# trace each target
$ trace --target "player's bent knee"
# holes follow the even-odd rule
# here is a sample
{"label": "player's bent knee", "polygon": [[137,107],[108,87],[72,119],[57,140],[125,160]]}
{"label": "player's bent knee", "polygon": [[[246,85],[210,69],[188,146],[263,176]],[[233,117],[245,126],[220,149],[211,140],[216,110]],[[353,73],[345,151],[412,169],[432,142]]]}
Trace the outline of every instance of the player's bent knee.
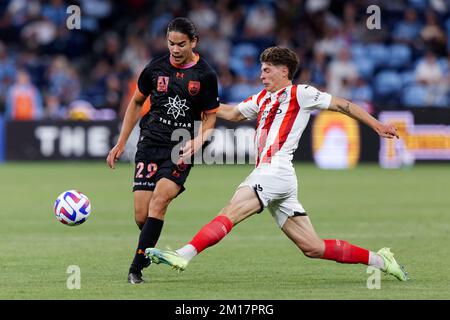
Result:
{"label": "player's bent knee", "polygon": [[254,207],[249,206],[245,203],[241,202],[237,202],[235,203],[231,203],[229,204],[224,208],[220,211],[219,215],[224,215],[228,217],[233,223],[235,225],[237,224],[246,218],[257,212],[259,210],[252,208]]}
{"label": "player's bent knee", "polygon": [[306,251],[302,251],[305,256],[309,258],[319,258],[322,256],[320,255],[319,255],[317,251],[311,250],[304,250]]}
{"label": "player's bent knee", "polygon": [[153,207],[163,208],[167,207],[170,202],[173,199],[165,195],[158,195],[151,201],[150,206]]}
{"label": "player's bent knee", "polygon": [[300,248],[305,256],[311,258],[321,258],[323,255],[323,248],[319,245],[309,245],[307,246],[300,246]]}

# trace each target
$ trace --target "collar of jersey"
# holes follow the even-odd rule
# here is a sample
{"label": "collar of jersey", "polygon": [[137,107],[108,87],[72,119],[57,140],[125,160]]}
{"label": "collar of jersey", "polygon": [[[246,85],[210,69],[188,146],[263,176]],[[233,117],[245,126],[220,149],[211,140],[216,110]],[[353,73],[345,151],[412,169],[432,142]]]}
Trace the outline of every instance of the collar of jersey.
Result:
{"label": "collar of jersey", "polygon": [[192,67],[197,64],[200,58],[199,54],[198,53],[194,53],[195,55],[194,61],[191,62],[185,65],[179,65],[175,64],[172,60],[172,58],[169,54],[169,59],[172,66],[179,69],[187,69]]}
{"label": "collar of jersey", "polygon": [[292,85],[289,85],[278,90],[272,93],[273,92],[269,92],[269,93],[271,97],[275,97],[279,94],[284,90],[286,90],[294,84],[290,84]]}

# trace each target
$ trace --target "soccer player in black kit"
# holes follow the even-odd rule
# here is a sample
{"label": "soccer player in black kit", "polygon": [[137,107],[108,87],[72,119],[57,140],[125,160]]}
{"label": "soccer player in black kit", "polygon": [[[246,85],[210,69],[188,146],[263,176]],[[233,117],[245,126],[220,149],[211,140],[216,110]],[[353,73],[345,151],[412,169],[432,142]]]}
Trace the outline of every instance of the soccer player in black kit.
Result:
{"label": "soccer player in black kit", "polygon": [[[150,265],[150,261],[145,255],[145,249],[156,245],[162,229],[165,215],[169,203],[179,194],[185,190],[183,186],[191,169],[189,161],[202,146],[214,127],[219,104],[217,78],[216,74],[206,61],[193,51],[198,41],[198,33],[193,23],[185,18],[177,18],[171,21],[167,29],[167,39],[169,54],[153,59],[140,74],[137,88],[127,108],[117,144],[108,152],[107,163],[111,169],[115,169],[115,163],[124,151],[129,135],[139,119],[140,109],[149,95],[151,104],[150,111],[140,119],[140,135],[135,158],[134,193],[135,220],[141,230],[137,249],[128,273],[128,282],[132,284],[142,283],[142,269]],[[172,140],[172,133],[179,128],[188,130],[192,138],[179,150],[175,150],[176,159],[172,159],[173,150],[180,140]],[[198,134],[194,138],[194,121],[202,121]]]}

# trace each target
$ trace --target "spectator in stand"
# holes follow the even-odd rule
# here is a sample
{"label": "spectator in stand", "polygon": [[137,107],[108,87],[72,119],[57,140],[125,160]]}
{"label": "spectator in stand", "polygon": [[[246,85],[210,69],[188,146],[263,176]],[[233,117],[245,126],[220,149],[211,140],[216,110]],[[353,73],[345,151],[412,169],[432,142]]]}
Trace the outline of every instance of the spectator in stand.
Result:
{"label": "spectator in stand", "polygon": [[76,69],[70,65],[68,61],[65,57],[66,56],[58,55],[52,62],[49,67],[47,77],[48,87],[50,94],[56,96],[62,104],[67,105],[74,100],[78,98],[80,94],[81,86]]}
{"label": "spectator in stand", "polygon": [[[428,92],[430,105],[450,106],[442,97],[450,94],[450,83],[443,81],[428,86],[428,74],[437,74],[435,65],[429,70],[420,63],[427,48],[435,53],[444,79],[448,79],[444,58],[450,51],[450,11],[443,1],[414,1],[407,5],[402,1],[392,1],[382,6],[382,29],[376,30],[366,28],[368,1],[312,0],[264,0],[252,1],[222,0],[156,1],[136,0],[125,2],[106,0],[0,0],[0,113],[6,109],[6,94],[14,79],[17,67],[26,69],[32,82],[44,96],[45,105],[66,107],[76,99],[84,99],[97,108],[111,108],[121,113],[120,102],[127,94],[128,83],[147,61],[166,52],[165,27],[176,16],[189,16],[197,24],[202,40],[198,48],[199,52],[220,75],[219,89],[222,101],[226,102],[231,98],[239,100],[241,96],[255,86],[253,78],[260,70],[253,58],[236,54],[244,41],[258,49],[276,44],[291,48],[300,56],[299,82],[312,83],[323,91],[332,90],[335,94],[355,96],[370,96],[369,92],[374,92],[374,82],[362,83],[356,78],[352,60],[342,61],[338,57],[343,49],[351,50],[352,54],[361,53],[365,64],[357,63],[359,70],[366,80],[386,69],[386,62],[375,65],[370,60],[369,44],[375,44],[389,51],[391,43],[403,43],[410,47],[412,61],[395,71],[412,73],[410,82],[403,83],[399,97],[415,85]],[[68,30],[65,25],[68,15],[66,11],[68,4],[79,4],[82,13],[81,30]],[[414,70],[403,70],[408,66],[416,66],[420,83],[414,84]],[[63,56],[67,65],[61,69],[55,67]],[[387,105],[375,99],[376,107],[382,110]],[[400,98],[393,97],[393,104],[401,106]],[[236,76],[242,78],[233,86]],[[46,115],[55,113],[46,109]]]}
{"label": "spectator in stand", "polygon": [[314,51],[320,52],[329,58],[333,58],[339,55],[339,53],[341,50],[346,48],[346,44],[340,36],[339,30],[328,27],[325,30],[325,36],[314,44]]}
{"label": "spectator in stand", "polygon": [[82,100],[74,100],[67,108],[67,118],[68,120],[79,121],[86,121],[95,120],[95,116],[96,110],[88,101]]}
{"label": "spectator in stand", "polygon": [[351,89],[350,94],[350,99],[359,105],[363,108],[370,114],[374,114],[374,109],[372,104],[373,94],[373,90],[362,77],[358,77],[353,88]]}
{"label": "spectator in stand", "polygon": [[40,19],[29,23],[23,27],[20,34],[22,39],[24,43],[26,43],[28,48],[36,49],[37,48],[48,45],[55,41],[57,34],[57,28],[51,21]]}
{"label": "spectator in stand", "polygon": [[120,78],[114,73],[110,73],[106,79],[106,85],[107,89],[105,97],[105,104],[103,107],[111,110],[118,114],[120,111],[121,96],[123,88],[122,89]]}
{"label": "spectator in stand", "polygon": [[310,78],[309,82],[318,89],[322,91],[326,91],[326,73],[327,67],[325,54],[317,50],[314,54],[313,60],[309,66],[306,70],[308,70],[310,74]]}
{"label": "spectator in stand", "polygon": [[440,25],[438,18],[434,12],[430,8],[425,14],[426,23],[420,32],[420,36],[424,43],[427,48],[429,48],[438,55],[441,56],[445,55],[447,52],[447,37],[443,29]]}
{"label": "spectator in stand", "polygon": [[427,106],[446,106],[446,98],[448,87],[444,77],[444,71],[441,66],[438,62],[435,55],[432,51],[428,51],[423,59],[423,60],[418,63],[416,67],[415,72],[416,81],[420,84],[424,85],[427,93],[426,96]]}
{"label": "spectator in stand", "polygon": [[[7,50],[4,44],[0,40],[0,107],[4,103],[5,99],[5,94],[7,89],[13,82],[15,77],[16,69],[12,58],[8,56]],[[3,108],[0,108],[0,112],[1,110]]]}
{"label": "spectator in stand", "polygon": [[105,59],[100,59],[97,63],[95,67],[90,74],[90,81],[89,89],[86,91],[87,99],[94,107],[99,108],[106,106],[105,94],[107,91],[107,79],[108,75],[112,72],[111,67]]}
{"label": "spectator in stand", "polygon": [[6,106],[6,118],[12,120],[40,120],[43,114],[42,99],[41,95],[38,89],[30,80],[29,74],[24,69],[18,69],[16,80],[14,83],[9,89],[7,93]]}
{"label": "spectator in stand", "polygon": [[62,106],[58,97],[54,95],[47,95],[45,98],[45,107],[43,117],[44,119],[53,120],[57,120],[66,119],[66,112],[64,107]]}
{"label": "spectator in stand", "polygon": [[39,0],[30,0],[26,1],[20,0],[11,0],[6,8],[4,16],[0,18],[0,34],[3,40],[13,41],[17,39],[17,34],[19,34],[21,29],[35,16],[40,13],[41,8]]}
{"label": "spectator in stand", "polygon": [[242,63],[243,61],[242,67],[235,71],[238,75],[244,77],[246,81],[252,82],[256,79],[258,79],[260,74],[260,65],[258,61],[257,57],[251,54],[245,54],[242,58]]}
{"label": "spectator in stand", "polygon": [[252,39],[273,38],[275,34],[275,29],[276,23],[274,10],[268,5],[259,3],[251,7],[245,20],[244,35],[245,39]]}
{"label": "spectator in stand", "polygon": [[190,3],[191,9],[188,15],[189,19],[195,24],[199,32],[202,33],[215,28],[218,20],[217,12],[211,7],[210,3],[204,1],[198,0],[192,0],[188,2]]}
{"label": "spectator in stand", "polygon": [[328,91],[332,94],[339,95],[345,98],[350,98],[350,92],[352,87],[359,75],[356,65],[351,61],[349,51],[344,48],[339,51],[337,59],[333,60],[329,65],[327,77]]}
{"label": "spectator in stand", "polygon": [[67,4],[63,1],[65,0],[52,0],[48,3],[43,5],[42,10],[42,16],[53,23],[55,26],[59,27],[63,27],[66,25],[66,21],[68,16],[67,12]]}
{"label": "spectator in stand", "polygon": [[450,105],[450,50],[449,52],[446,59],[443,70],[444,70],[444,82],[446,89],[446,93],[445,93],[447,100],[447,107],[449,103]]}
{"label": "spectator in stand", "polygon": [[111,31],[106,33],[103,38],[101,42],[98,44],[99,46],[98,50],[103,59],[106,59],[110,66],[114,66],[119,60],[120,56],[120,51],[122,47],[120,43],[120,39],[119,35],[115,32]]}
{"label": "spectator in stand", "polygon": [[230,99],[231,89],[235,81],[234,78],[235,78],[233,74],[229,68],[226,64],[219,64],[216,70],[218,75],[219,80],[218,85],[219,83],[219,95],[223,101],[231,101]]}
{"label": "spectator in stand", "polygon": [[121,55],[121,63],[125,64],[129,69],[132,73],[136,73],[144,67],[147,62],[151,60],[151,53],[146,45],[139,37],[134,35],[130,35],[127,39],[127,43]]}
{"label": "spectator in stand", "polygon": [[[135,74],[134,75],[130,75],[126,80],[125,86],[124,93],[122,97],[120,105],[119,113],[118,115],[120,120],[124,119],[125,114],[128,104],[137,88],[137,83],[138,77],[140,73],[140,68],[139,70],[135,70]],[[151,99],[147,98],[144,103],[141,109],[140,114],[141,117],[145,115],[150,109],[150,100]]]}
{"label": "spectator in stand", "polygon": [[198,44],[198,49],[201,54],[206,54],[213,67],[217,67],[217,65],[222,64],[228,64],[230,55],[231,47],[230,41],[223,37],[221,35],[217,29],[212,29],[203,33],[205,34],[202,37],[203,41]]}
{"label": "spectator in stand", "polygon": [[218,1],[216,6],[216,10],[220,18],[220,22],[217,26],[217,29],[221,36],[226,39],[230,39],[236,36],[240,31],[240,26],[243,19],[244,14],[241,6],[239,6],[238,2],[234,2],[234,6],[229,3],[232,1]]}
{"label": "spectator in stand", "polygon": [[415,70],[415,74],[417,82],[422,83],[426,85],[435,85],[439,83],[443,80],[443,73],[434,53],[428,50],[425,56],[417,65]]}
{"label": "spectator in stand", "polygon": [[252,95],[255,91],[259,91],[263,88],[261,84],[259,84],[259,79],[255,80],[255,83],[251,83],[241,76],[238,76],[235,81],[235,85],[234,83],[230,88],[229,93],[229,101],[236,102],[245,100],[247,98]]}
{"label": "spectator in stand", "polygon": [[414,8],[410,8],[405,11],[403,20],[396,24],[394,28],[392,36],[395,41],[404,43],[409,45],[413,45],[416,41],[420,34],[422,26],[421,22],[418,20],[417,13]]}

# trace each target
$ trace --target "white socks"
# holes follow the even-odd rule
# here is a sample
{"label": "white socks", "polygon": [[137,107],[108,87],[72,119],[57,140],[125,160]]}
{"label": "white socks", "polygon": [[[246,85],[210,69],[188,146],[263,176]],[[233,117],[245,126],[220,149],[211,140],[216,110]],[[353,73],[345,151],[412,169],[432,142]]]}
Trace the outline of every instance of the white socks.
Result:
{"label": "white socks", "polygon": [[195,247],[190,244],[188,244],[177,250],[176,251],[178,254],[189,261],[197,255],[197,251]]}
{"label": "white socks", "polygon": [[371,251],[369,251],[369,258],[368,265],[371,266],[377,267],[379,269],[383,271],[385,270],[385,266],[383,258],[377,254]]}

